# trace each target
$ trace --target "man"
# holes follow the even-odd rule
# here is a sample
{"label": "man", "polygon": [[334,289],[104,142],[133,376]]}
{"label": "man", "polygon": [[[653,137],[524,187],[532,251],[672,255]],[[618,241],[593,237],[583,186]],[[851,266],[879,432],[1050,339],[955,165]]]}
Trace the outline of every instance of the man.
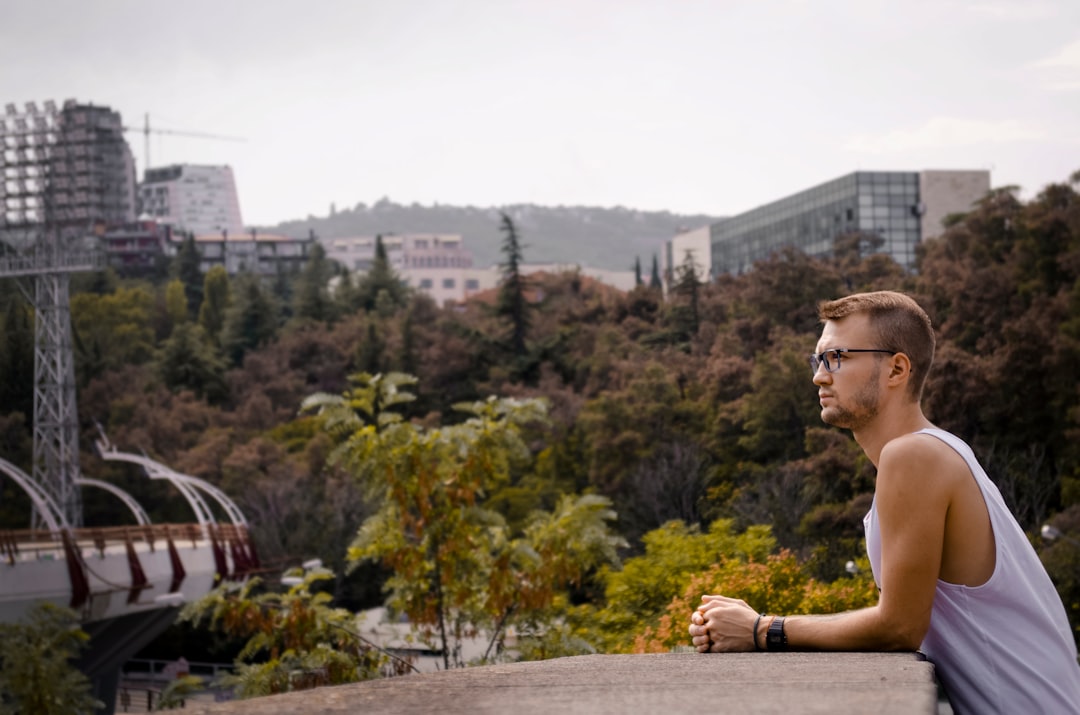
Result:
{"label": "man", "polygon": [[770,650],[921,650],[932,663],[957,713],[1080,713],[1080,673],[1076,647],[1061,600],[1031,545],[965,442],[933,426],[920,410],[922,389],[934,356],[934,333],[928,316],[912,298],[893,292],[856,294],[820,305],[823,330],[810,362],[819,397],[822,421],[849,430],[877,468],[874,500],[865,520],[867,547],[879,595],[877,606],[841,614],[780,617],[757,613],[743,601],[709,594],[691,618],[690,634],[699,652]]}

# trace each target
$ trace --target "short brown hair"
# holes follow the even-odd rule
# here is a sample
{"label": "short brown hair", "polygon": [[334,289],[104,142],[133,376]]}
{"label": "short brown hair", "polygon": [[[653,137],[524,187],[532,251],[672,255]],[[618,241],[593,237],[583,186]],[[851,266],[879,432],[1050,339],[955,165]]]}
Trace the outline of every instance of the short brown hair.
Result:
{"label": "short brown hair", "polygon": [[904,353],[910,359],[912,367],[912,378],[909,384],[909,392],[915,400],[921,399],[922,391],[933,360],[935,348],[935,334],[929,317],[914,299],[904,294],[891,291],[878,291],[851,295],[835,300],[822,302],[819,306],[819,316],[823,322],[828,320],[837,321],[854,314],[864,313],[868,314],[879,343],[873,347]]}

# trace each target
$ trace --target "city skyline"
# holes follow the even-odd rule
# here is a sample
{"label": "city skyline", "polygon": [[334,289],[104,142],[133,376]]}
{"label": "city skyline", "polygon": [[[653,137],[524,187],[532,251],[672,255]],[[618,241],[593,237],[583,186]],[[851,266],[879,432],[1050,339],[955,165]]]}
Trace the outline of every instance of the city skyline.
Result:
{"label": "city skyline", "polygon": [[730,216],[855,170],[988,169],[994,186],[1019,184],[1027,197],[1080,168],[1080,6],[1063,0],[1024,2],[806,2],[801,0],[671,4],[593,0],[577,3],[320,2],[299,15],[294,4],[192,1],[183,5],[122,0],[94,5],[60,0],[8,7],[0,33],[0,104],[75,98],[121,112],[140,174],[145,169],[144,114],[153,128],[244,138],[241,142],[154,133],[149,144],[153,164],[228,164],[234,170],[246,224],[269,225],[388,198],[400,203],[495,206],[522,203],[625,207]]}

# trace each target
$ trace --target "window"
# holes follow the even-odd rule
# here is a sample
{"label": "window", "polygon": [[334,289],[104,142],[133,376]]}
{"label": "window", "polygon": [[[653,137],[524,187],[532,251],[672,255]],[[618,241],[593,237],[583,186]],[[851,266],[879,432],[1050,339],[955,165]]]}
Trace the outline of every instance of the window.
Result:
{"label": "window", "polygon": [[466,289],[472,291],[479,290],[479,281],[476,279],[466,279],[465,284]]}
{"label": "window", "polygon": [[428,278],[424,278],[420,280],[419,287],[422,289],[431,289],[433,285],[432,279]]}
{"label": "window", "polygon": [[454,278],[444,278],[442,282],[442,287],[445,289],[454,289],[456,282]]}

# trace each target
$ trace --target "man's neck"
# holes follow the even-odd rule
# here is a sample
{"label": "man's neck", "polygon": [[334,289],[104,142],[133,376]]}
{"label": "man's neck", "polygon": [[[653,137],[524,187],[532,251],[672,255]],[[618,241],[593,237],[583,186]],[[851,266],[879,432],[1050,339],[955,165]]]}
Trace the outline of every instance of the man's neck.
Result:
{"label": "man's neck", "polygon": [[915,402],[900,410],[898,414],[884,415],[880,416],[870,424],[853,433],[854,438],[871,461],[877,467],[882,449],[889,442],[898,437],[934,426],[922,413],[920,405]]}

